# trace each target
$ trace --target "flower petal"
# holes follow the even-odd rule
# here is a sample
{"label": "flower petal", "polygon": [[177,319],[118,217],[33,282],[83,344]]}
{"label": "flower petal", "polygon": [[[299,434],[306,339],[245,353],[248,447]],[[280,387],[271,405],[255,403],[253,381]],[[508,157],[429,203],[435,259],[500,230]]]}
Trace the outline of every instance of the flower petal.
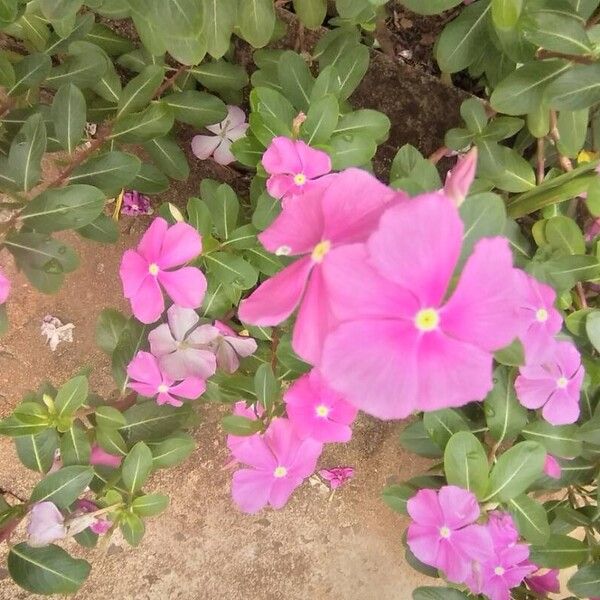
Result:
{"label": "flower petal", "polygon": [[244,111],[239,107],[234,105],[228,105],[227,107],[228,111],[226,119],[228,123],[227,131],[229,132],[230,128],[234,128],[246,123],[246,115]]}
{"label": "flower petal", "polygon": [[166,220],[161,217],[156,217],[141,239],[138,245],[137,250],[147,262],[147,264],[156,263],[161,253],[164,239],[169,226]]}
{"label": "flower petal", "polygon": [[186,223],[176,223],[169,228],[165,234],[162,247],[157,262],[161,269],[169,269],[183,264],[197,257],[202,251],[201,237],[195,228]]}
{"label": "flower petal", "polygon": [[439,528],[446,524],[440,505],[438,498],[438,491],[431,489],[421,489],[407,501],[407,511],[410,516],[416,523]]}
{"label": "flower petal", "polygon": [[173,334],[174,339],[181,342],[185,339],[190,330],[196,326],[200,319],[195,310],[189,308],[185,308],[177,305],[172,305],[167,312],[168,324],[170,329]]}
{"label": "flower petal", "polygon": [[272,175],[281,173],[296,174],[302,172],[302,163],[296,149],[295,141],[285,137],[279,136],[274,138],[262,157],[262,163],[267,173]]}
{"label": "flower petal", "polygon": [[197,399],[206,391],[206,382],[202,379],[195,377],[188,377],[181,382],[173,386],[169,390],[171,394],[188,399]]}
{"label": "flower petal", "polygon": [[130,298],[136,295],[145,279],[150,276],[148,262],[137,252],[133,250],[127,250],[123,255],[120,267],[120,276],[123,286],[123,290],[125,298]]}
{"label": "flower petal", "polygon": [[145,278],[137,293],[130,299],[132,311],[135,317],[144,324],[151,324],[158,320],[164,311],[164,300],[162,292],[155,277],[152,276]]}
{"label": "flower petal", "polygon": [[439,505],[443,514],[443,524],[453,530],[472,524],[477,520],[480,514],[480,507],[474,494],[462,488],[452,485],[443,486],[439,491],[438,496]]}
{"label": "flower petal", "polygon": [[240,469],[233,474],[232,483],[232,496],[234,501],[242,511],[253,515],[267,505],[274,479],[272,473],[263,472],[250,469]]}
{"label": "flower petal", "polygon": [[148,335],[148,340],[150,344],[151,353],[157,357],[161,357],[168,354],[176,351],[178,347],[176,342],[172,335],[168,325],[164,323],[151,331]]}
{"label": "flower petal", "polygon": [[302,166],[302,172],[307,178],[312,179],[328,173],[332,170],[332,164],[329,155],[325,152],[311,147],[299,139],[296,143],[295,148]]}
{"label": "flower petal", "polygon": [[286,196],[293,194],[298,191],[292,175],[288,174],[276,174],[269,177],[266,184],[269,195],[275,198],[280,199]]}
{"label": "flower petal", "polygon": [[236,141],[241,138],[245,136],[249,127],[249,123],[243,123],[238,125],[227,130],[226,137],[232,142]]}
{"label": "flower petal", "polygon": [[231,151],[231,147],[232,143],[229,139],[223,139],[217,147],[214,152],[214,159],[217,163],[225,166],[234,162],[235,162],[236,158]]}
{"label": "flower petal", "polygon": [[203,273],[198,269],[194,267],[183,267],[175,271],[161,271],[158,275],[158,279],[174,302],[182,307],[191,308],[196,308],[201,306],[207,287],[206,279]]}
{"label": "flower petal", "polygon": [[169,354],[162,356],[160,360],[160,365],[164,372],[174,380],[180,380],[189,377],[197,377],[203,379],[207,379],[215,373],[216,369],[216,358],[212,351],[192,348],[186,348],[177,350]]}
{"label": "flower petal", "polygon": [[268,472],[271,477],[277,465],[277,461],[273,453],[270,449],[265,440],[265,436],[258,435],[247,437],[246,443],[242,445],[238,445],[234,448],[231,448],[233,456],[240,462],[261,470]]}
{"label": "flower petal", "polygon": [[[206,160],[213,154],[223,139],[217,135],[211,136],[201,135],[197,135],[192,139],[191,146],[193,154],[198,158],[202,160]],[[220,132],[214,132],[219,134]]]}
{"label": "flower petal", "polygon": [[269,503],[273,508],[278,509],[282,508],[288,501],[291,495],[295,490],[298,487],[303,483],[303,478],[287,477],[277,479],[274,478],[269,497]]}
{"label": "flower petal", "polygon": [[157,387],[163,382],[163,377],[156,358],[151,353],[143,351],[139,351],[134,357],[127,367],[127,373],[130,378],[136,381],[148,384]]}

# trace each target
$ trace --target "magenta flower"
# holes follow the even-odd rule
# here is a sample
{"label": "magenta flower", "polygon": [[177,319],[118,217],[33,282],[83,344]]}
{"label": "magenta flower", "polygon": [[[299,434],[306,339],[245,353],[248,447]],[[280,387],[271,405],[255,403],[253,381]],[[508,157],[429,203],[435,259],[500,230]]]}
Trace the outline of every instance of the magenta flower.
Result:
{"label": "magenta flower", "polygon": [[331,390],[318,372],[314,368],[310,373],[302,376],[294,382],[284,395],[287,415],[298,436],[302,439],[310,437],[321,442],[347,442],[351,439],[352,433],[350,426],[356,417],[357,409],[345,401],[341,395]]}
{"label": "magenta flower", "polygon": [[293,491],[309,476],[315,471],[316,463],[322,450],[322,444],[312,439],[301,440],[296,436],[288,419],[278,418],[273,421],[263,436],[251,436],[245,443],[232,448],[235,458],[252,468],[238,470],[233,474],[232,489],[233,499],[242,511],[249,513],[256,513],[268,504],[277,509],[285,505]]}
{"label": "magenta flower", "polygon": [[94,466],[105,466],[113,468],[119,468],[122,461],[122,457],[117,455],[110,454],[97,444],[93,444],[91,449],[90,460],[90,464]]}
{"label": "magenta flower", "polygon": [[492,388],[492,352],[510,343],[517,334],[512,285],[512,256],[506,238],[481,239],[468,259],[456,286],[448,299],[449,288],[461,249],[464,228],[455,206],[444,195],[433,193],[416,197],[407,202],[399,202],[382,215],[378,229],[365,244],[356,244],[339,250],[326,265],[325,279],[338,282],[328,288],[330,301],[341,324],[326,338],[320,369],[327,382],[356,407],[374,416],[385,419],[404,418],[415,410],[427,411],[463,405],[484,398]]}
{"label": "magenta flower", "polygon": [[584,372],[580,355],[575,346],[569,342],[555,342],[552,346],[548,355],[542,364],[525,365],[520,368],[518,377],[515,382],[515,389],[520,403],[527,408],[535,410],[541,408],[544,419],[554,425],[560,425],[573,423],[577,421],[580,412],[579,401]]}
{"label": "magenta flower", "polygon": [[3,271],[0,270],[0,304],[4,304],[9,296],[11,289],[11,283],[9,279],[4,275]]}
{"label": "magenta flower", "polygon": [[561,329],[563,320],[561,315],[555,308],[556,293],[551,287],[538,281],[523,271],[515,268],[514,273],[514,290],[517,295],[517,314],[520,324],[519,337],[523,344],[527,363],[533,363],[541,361],[552,348],[555,336]]}
{"label": "magenta flower", "polygon": [[161,285],[176,304],[186,308],[196,308],[201,305],[207,286],[206,279],[201,271],[193,267],[183,267],[176,270],[171,270],[197,257],[202,251],[201,239],[196,229],[185,223],[177,223],[170,227],[165,219],[156,218],[142,238],[136,250],[128,250],[124,253],[120,268],[120,276],[123,284],[124,296],[130,300],[133,313],[138,320],[147,324],[155,322],[164,311],[164,301]]}
{"label": "magenta flower", "polygon": [[444,188],[445,195],[452,199],[452,200],[457,207],[463,203],[467,195],[475,177],[477,162],[477,148],[475,145],[469,152],[459,157],[453,169],[447,172]]}
{"label": "magenta flower", "polygon": [[[240,416],[253,420],[255,420],[262,415],[264,411],[260,403],[250,407],[246,406],[246,401],[238,401],[233,408],[233,415]],[[227,445],[230,451],[234,454],[234,449],[238,446],[245,443],[246,441],[260,435],[257,433],[252,436],[238,436],[231,434],[227,434]]]}
{"label": "magenta flower", "polygon": [[123,215],[130,216],[151,215],[153,211],[150,201],[148,197],[135,190],[128,190],[123,194],[123,198],[121,212]]}
{"label": "magenta flower", "polygon": [[407,510],[413,521],[407,531],[407,542],[413,554],[422,562],[442,570],[449,581],[463,583],[471,573],[471,561],[485,561],[493,555],[492,539],[486,527],[474,524],[480,516],[479,504],[474,494],[456,486],[444,486],[438,491],[430,489],[419,490],[407,503]]}
{"label": "magenta flower", "polygon": [[148,336],[152,353],[158,360],[161,370],[173,380],[181,380],[191,377],[207,379],[215,373],[216,367],[216,357],[208,346],[220,335],[217,328],[207,324],[199,325],[200,318],[193,309],[172,305],[167,312],[168,323],[164,323],[151,331]]}
{"label": "magenta flower", "polygon": [[270,176],[267,182],[267,191],[273,198],[291,198],[300,196],[314,188],[316,179],[329,173],[332,167],[330,158],[327,153],[312,148],[301,140],[294,140],[284,137],[275,137],[263,156],[262,163],[266,171]]}
{"label": "magenta flower", "polygon": [[204,160],[212,156],[216,162],[222,165],[228,165],[236,160],[231,151],[231,146],[233,142],[245,136],[247,130],[249,126],[246,122],[246,115],[238,106],[228,106],[228,113],[226,117],[222,122],[212,125],[207,126],[206,129],[215,135],[211,136],[203,135],[196,135],[192,140],[191,146],[193,154],[198,158]]}
{"label": "magenta flower", "polygon": [[342,486],[354,476],[355,470],[353,467],[333,467],[329,469],[321,469],[318,473],[322,478],[328,482],[331,489],[334,490]]}
{"label": "magenta flower", "polygon": [[375,227],[383,211],[394,198],[405,199],[404,195],[393,191],[367,172],[357,169],[349,169],[330,178],[304,195],[302,201],[287,204],[273,224],[258,236],[265,249],[280,255],[288,255],[301,257],[265,282],[248,298],[241,302],[238,315],[243,322],[265,326],[277,325],[289,317],[300,303],[300,307],[293,333],[293,349],[304,359],[314,364],[319,360],[324,337],[335,322],[328,296],[330,287],[345,285],[343,280],[327,280],[325,266],[344,245],[365,240]]}
{"label": "magenta flower", "polygon": [[214,327],[218,330],[218,334],[210,346],[216,355],[217,366],[225,372],[232,375],[239,367],[239,358],[245,358],[253,354],[257,349],[257,344],[255,340],[248,336],[239,335],[232,329],[225,324],[219,321],[214,321]]}
{"label": "magenta flower", "polygon": [[553,569],[539,575],[537,574],[526,577],[525,582],[532,591],[543,596],[550,593],[560,593],[560,583],[558,577],[559,572],[558,569]]}
{"label": "magenta flower", "polygon": [[[99,516],[94,518],[89,527],[92,532],[98,535],[103,535],[112,527],[112,523],[108,520]],[[75,504],[75,510],[82,514],[93,513],[100,509],[95,503],[86,499],[78,499]]]}
{"label": "magenta flower", "polygon": [[562,474],[562,470],[560,464],[553,455],[547,454],[543,468],[544,473],[549,477],[553,479],[560,479]]}
{"label": "magenta flower", "polygon": [[142,396],[150,398],[154,397],[159,405],[167,404],[178,407],[184,403],[178,398],[196,399],[203,394],[206,388],[205,380],[195,377],[188,377],[179,383],[175,383],[174,379],[170,377],[160,368],[157,358],[148,352],[140,351],[135,356],[127,367],[127,373],[131,380],[128,386]]}
{"label": "magenta flower", "polygon": [[67,529],[64,523],[64,517],[54,503],[46,501],[34,504],[29,513],[29,519],[27,527],[28,538],[27,543],[33,547],[42,547],[61,539],[65,538],[67,534]]}

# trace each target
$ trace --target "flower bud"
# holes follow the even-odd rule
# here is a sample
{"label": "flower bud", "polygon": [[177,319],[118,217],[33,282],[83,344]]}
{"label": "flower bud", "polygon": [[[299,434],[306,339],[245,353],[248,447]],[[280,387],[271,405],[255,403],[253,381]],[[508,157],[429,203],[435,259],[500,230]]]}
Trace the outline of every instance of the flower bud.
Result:
{"label": "flower bud", "polygon": [[473,147],[468,153],[458,158],[457,162],[453,169],[447,173],[444,189],[445,194],[451,198],[456,206],[460,206],[467,196],[470,187],[473,182],[475,175],[477,163],[477,148]]}

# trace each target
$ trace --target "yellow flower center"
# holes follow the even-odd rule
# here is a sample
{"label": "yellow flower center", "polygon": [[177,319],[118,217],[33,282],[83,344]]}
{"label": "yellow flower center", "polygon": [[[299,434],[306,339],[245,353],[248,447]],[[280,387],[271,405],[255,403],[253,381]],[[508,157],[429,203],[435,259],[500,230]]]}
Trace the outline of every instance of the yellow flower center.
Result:
{"label": "yellow flower center", "polygon": [[323,405],[320,405],[316,407],[316,413],[318,417],[323,417],[321,418],[327,417],[329,413],[329,409],[328,407]]}
{"label": "yellow flower center", "polygon": [[579,164],[591,162],[599,158],[600,157],[600,153],[586,150],[581,150],[577,156],[577,160]]}
{"label": "yellow flower center", "polygon": [[306,182],[306,178],[305,174],[301,173],[299,173],[295,175],[293,179],[294,183],[298,186],[303,186]]}
{"label": "yellow flower center", "polygon": [[273,475],[277,478],[282,478],[286,476],[287,474],[287,469],[283,466],[279,466],[275,468]]}
{"label": "yellow flower center", "polygon": [[331,248],[331,243],[329,240],[325,240],[318,243],[314,248],[311,256],[313,261],[318,263],[322,262],[322,261]]}
{"label": "yellow flower center", "polygon": [[451,534],[451,530],[448,527],[444,526],[440,528],[439,533],[442,538],[446,539],[450,538]]}
{"label": "yellow flower center", "polygon": [[159,393],[166,393],[169,391],[169,387],[165,384],[162,384],[157,387]]}
{"label": "yellow flower center", "polygon": [[432,308],[428,308],[420,310],[417,314],[414,321],[416,326],[418,330],[425,332],[429,332],[435,330],[438,326],[440,321],[440,317],[438,311]]}
{"label": "yellow flower center", "polygon": [[556,384],[558,388],[562,389],[566,388],[568,384],[568,380],[565,376],[561,377],[557,380]]}
{"label": "yellow flower center", "polygon": [[148,270],[150,274],[154,276],[158,275],[158,274],[160,270],[159,266],[155,263],[153,263],[149,265]]}
{"label": "yellow flower center", "polygon": [[541,308],[536,311],[536,320],[541,323],[547,321],[549,315],[547,310],[543,308]]}
{"label": "yellow flower center", "polygon": [[505,573],[505,569],[501,566],[497,566],[494,570],[495,575],[500,576],[501,576]]}

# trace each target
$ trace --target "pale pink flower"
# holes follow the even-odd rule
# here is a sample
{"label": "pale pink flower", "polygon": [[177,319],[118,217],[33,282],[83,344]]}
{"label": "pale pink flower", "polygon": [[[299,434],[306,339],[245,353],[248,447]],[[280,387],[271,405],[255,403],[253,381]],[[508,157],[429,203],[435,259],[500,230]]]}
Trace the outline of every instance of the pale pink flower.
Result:
{"label": "pale pink flower", "polygon": [[150,199],[146,196],[135,190],[128,190],[123,194],[123,198],[121,211],[122,215],[131,216],[149,215],[153,213],[153,210],[151,206]]}
{"label": "pale pink flower", "polygon": [[477,148],[475,145],[469,152],[463,155],[459,156],[455,165],[447,174],[444,186],[444,193],[453,201],[456,206],[460,206],[464,201],[467,196],[474,179],[477,165]]}
{"label": "pale pink flower", "polygon": [[28,538],[27,543],[33,547],[43,547],[66,537],[67,533],[67,529],[64,523],[64,517],[54,503],[47,501],[37,503],[33,505],[29,512],[29,519],[27,527]]}
{"label": "pale pink flower", "polygon": [[328,383],[356,407],[374,416],[385,419],[405,418],[415,410],[428,411],[464,405],[471,401],[483,399],[493,387],[492,374],[493,352],[507,345],[517,336],[517,322],[514,315],[514,288],[506,283],[512,281],[512,255],[506,239],[498,237],[480,239],[466,263],[455,288],[447,298],[462,246],[463,224],[454,205],[440,193],[432,193],[416,197],[391,207],[381,218],[378,229],[365,244],[355,244],[338,250],[327,264],[324,277],[338,284],[329,287],[329,300],[342,323],[327,336],[319,368]]}
{"label": "pale pink flower", "polygon": [[356,417],[357,409],[345,401],[341,395],[329,388],[318,371],[314,369],[308,374],[304,375],[295,381],[285,393],[283,398],[286,405],[286,412],[298,436],[302,439],[310,437],[318,441],[326,443],[335,442],[347,442],[351,439],[352,433],[351,424]]}
{"label": "pale pink flower", "polygon": [[303,481],[315,471],[317,461],[322,451],[322,444],[312,439],[301,440],[296,436],[288,419],[277,418],[271,424],[266,432],[261,436],[252,436],[244,443],[233,448],[234,458],[252,468],[241,469],[234,473],[232,483],[232,497],[241,510],[248,513],[256,513],[268,504],[276,509],[284,506],[292,493]]}
{"label": "pale pink flower", "polygon": [[252,337],[248,336],[239,335],[232,329],[225,324],[219,321],[214,321],[214,327],[218,330],[218,334],[210,346],[216,355],[217,366],[226,373],[233,374],[239,367],[239,358],[245,358],[253,354],[257,349],[257,343]]}
{"label": "pale pink flower", "polygon": [[542,364],[527,365],[520,367],[519,374],[515,382],[515,389],[520,403],[527,408],[535,410],[541,408],[544,419],[554,425],[560,425],[573,423],[577,421],[580,411],[579,401],[584,372],[580,355],[576,347],[571,342],[555,342],[552,346],[551,351]]}
{"label": "pale pink flower", "polygon": [[328,482],[330,488],[333,490],[337,489],[343,485],[354,476],[355,470],[353,467],[334,467],[327,469],[321,469],[318,473],[324,480]]}
{"label": "pale pink flower", "polygon": [[93,444],[91,449],[90,460],[90,464],[94,466],[105,466],[113,468],[119,468],[122,461],[122,457],[118,455],[114,455],[107,452],[97,444]]}
{"label": "pale pink flower", "polygon": [[263,156],[262,163],[266,171],[270,176],[267,182],[267,190],[272,197],[287,199],[300,196],[309,191],[315,186],[315,180],[329,173],[332,167],[330,157],[325,152],[312,148],[301,140],[294,140],[284,137],[275,137]]}
{"label": "pale pink flower", "polygon": [[11,282],[0,269],[0,304],[4,304],[9,296],[11,289]]}
{"label": "pale pink flower", "polygon": [[245,136],[247,130],[249,126],[246,122],[246,115],[240,107],[230,105],[228,108],[228,113],[226,117],[222,122],[212,125],[207,126],[206,129],[215,135],[211,136],[203,135],[196,135],[192,140],[191,146],[193,154],[198,158],[204,160],[212,156],[216,162],[222,165],[228,165],[236,160],[231,151],[231,146],[233,142]]}
{"label": "pale pink flower", "polygon": [[142,238],[136,250],[128,250],[124,253],[120,268],[120,276],[123,284],[124,296],[130,300],[133,313],[138,320],[147,324],[155,322],[164,310],[164,300],[161,285],[175,303],[186,308],[196,308],[201,305],[207,286],[205,277],[201,271],[193,267],[184,267],[174,270],[173,269],[197,257],[202,251],[201,239],[196,229],[185,223],[177,223],[170,227],[165,219],[156,218]]}
{"label": "pale pink flower", "polygon": [[[233,415],[240,416],[253,420],[257,420],[264,412],[263,407],[259,404],[248,407],[245,401],[238,401],[233,408]],[[227,434],[227,445],[230,451],[234,454],[234,449],[240,445],[245,443],[252,438],[260,434],[256,433],[251,436],[239,436],[231,434]]]}
{"label": "pale pink flower", "polygon": [[543,469],[544,473],[549,477],[553,479],[560,479],[562,474],[562,470],[560,464],[554,456],[547,453]]}
{"label": "pale pink flower", "polygon": [[292,344],[295,352],[305,360],[314,364],[319,360],[324,336],[336,321],[328,299],[329,289],[344,284],[342,280],[328,280],[325,268],[328,262],[347,244],[365,240],[375,227],[384,209],[395,199],[407,199],[404,194],[395,192],[381,183],[373,175],[358,169],[349,169],[323,181],[304,195],[301,202],[288,203],[273,224],[258,236],[264,247],[275,254],[298,256],[297,260],[266,281],[248,298],[242,301],[239,310],[240,319],[248,323],[265,326],[277,325],[289,317],[300,303],[300,307],[294,328]]}
{"label": "pale pink flower", "polygon": [[475,524],[480,514],[479,504],[474,494],[456,486],[444,486],[438,491],[431,489],[421,489],[407,502],[407,510],[413,521],[407,531],[407,542],[412,552],[421,562],[440,569],[450,581],[457,583],[464,582],[470,574],[472,561],[485,561],[493,555],[492,540],[487,528]]}
{"label": "pale pink flower", "polygon": [[560,593],[560,583],[558,577],[559,573],[559,569],[552,569],[544,573],[527,576],[525,582],[532,591],[541,595],[545,595],[551,593]]}
{"label": "pale pink flower", "polygon": [[[103,535],[111,528],[112,524],[111,522],[101,516],[99,516],[94,518],[89,527],[92,532],[98,535]],[[96,512],[100,508],[93,502],[86,499],[78,499],[75,504],[75,510],[83,514]]]}
{"label": "pale pink flower", "polygon": [[596,218],[587,224],[584,231],[585,235],[585,240],[588,242],[592,242],[600,233],[600,218]]}
{"label": "pale pink flower", "polygon": [[549,286],[540,282],[520,269],[514,269],[514,290],[517,300],[517,316],[519,323],[519,331],[518,336],[523,344],[525,352],[526,362],[531,364],[541,361],[552,348],[554,343],[554,336],[561,330],[563,319],[554,306],[556,295],[555,291]]}
{"label": "pale pink flower", "polygon": [[157,357],[161,369],[174,380],[182,380],[188,377],[195,377],[206,380],[216,372],[216,357],[208,346],[220,335],[217,328],[207,324],[199,325],[200,318],[193,309],[172,305],[167,312],[168,323],[164,323],[151,331],[148,336],[152,354]]}
{"label": "pale pink flower", "polygon": [[203,394],[206,388],[205,380],[195,377],[188,377],[178,383],[161,370],[157,358],[149,352],[139,351],[127,366],[127,374],[131,380],[128,386],[142,396],[156,399],[157,404],[161,405],[168,404],[179,408],[183,403],[179,398],[196,399]]}

